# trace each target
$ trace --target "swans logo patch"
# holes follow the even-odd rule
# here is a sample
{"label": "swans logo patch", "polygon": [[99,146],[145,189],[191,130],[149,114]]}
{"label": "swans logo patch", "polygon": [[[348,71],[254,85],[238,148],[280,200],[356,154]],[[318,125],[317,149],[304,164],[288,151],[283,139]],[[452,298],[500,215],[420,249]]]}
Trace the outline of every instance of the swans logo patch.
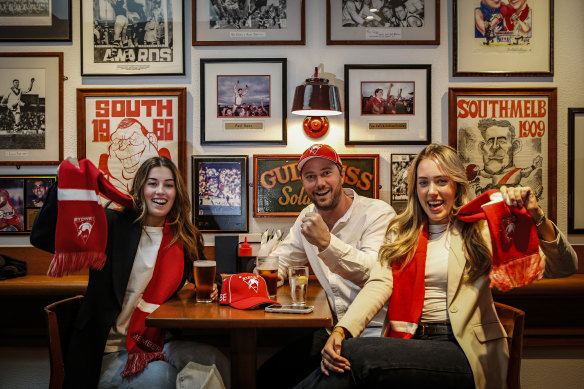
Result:
{"label": "swans logo patch", "polygon": [[85,244],[90,237],[95,221],[95,217],[91,216],[91,217],[74,217],[74,223],[77,229],[77,238],[82,240]]}
{"label": "swans logo patch", "polygon": [[244,282],[248,285],[248,289],[253,289],[255,292],[256,293],[258,292],[259,282],[256,276],[248,276],[242,278]]}

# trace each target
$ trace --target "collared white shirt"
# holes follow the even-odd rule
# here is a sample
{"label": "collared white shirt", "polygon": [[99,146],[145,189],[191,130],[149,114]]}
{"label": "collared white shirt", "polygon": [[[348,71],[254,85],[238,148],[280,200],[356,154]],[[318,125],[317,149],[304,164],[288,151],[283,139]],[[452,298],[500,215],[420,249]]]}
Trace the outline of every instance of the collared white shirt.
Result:
{"label": "collared white shirt", "polygon": [[[383,201],[360,196],[351,189],[343,189],[346,194],[354,200],[347,211],[335,224],[330,232],[331,238],[329,246],[321,252],[303,236],[300,229],[303,216],[308,212],[318,212],[313,204],[304,208],[286,237],[271,254],[280,257],[279,276],[287,280],[287,268],[291,266],[305,265],[308,261],[326,293],[336,321],[340,320],[369,277],[370,270],[378,260],[378,251],[383,242],[387,226],[396,214],[392,207]],[[361,336],[379,336],[387,308],[386,305],[373,319]]]}

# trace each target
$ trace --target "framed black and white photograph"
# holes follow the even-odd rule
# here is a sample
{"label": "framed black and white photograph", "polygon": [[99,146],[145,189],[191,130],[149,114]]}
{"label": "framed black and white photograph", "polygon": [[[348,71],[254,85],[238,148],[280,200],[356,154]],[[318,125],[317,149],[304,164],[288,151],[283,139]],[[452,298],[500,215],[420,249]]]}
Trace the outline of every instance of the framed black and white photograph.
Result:
{"label": "framed black and white photograph", "polygon": [[63,53],[0,53],[0,165],[42,165],[59,164],[63,157]]}
{"label": "framed black and white photograph", "polygon": [[35,217],[46,200],[47,193],[49,189],[56,181],[56,175],[14,175],[10,176],[0,176],[0,235],[9,234],[26,234],[30,233]]}
{"label": "framed black and white photograph", "polygon": [[327,45],[438,45],[440,41],[440,0],[327,0]]}
{"label": "framed black and white photograph", "polygon": [[185,73],[184,56],[184,4],[182,0],[88,0],[81,3],[81,31],[82,45],[81,56],[82,76],[108,75],[112,76],[173,75],[181,75]]}
{"label": "framed black and white photograph", "polygon": [[71,14],[71,0],[0,0],[0,42],[33,42],[72,41]]}
{"label": "framed black and white photograph", "polygon": [[496,189],[503,185],[510,186],[528,186],[532,189],[546,215],[552,220],[556,221],[557,185],[557,88],[449,88],[449,145],[457,149],[459,155],[466,169],[466,173],[471,189],[477,196],[490,189]]}
{"label": "framed black and white photograph", "polygon": [[248,232],[247,166],[248,156],[192,156],[192,163],[193,185],[192,189],[193,199],[193,219],[197,228],[203,232],[221,233],[226,232]]}
{"label": "framed black and white photograph", "polygon": [[453,76],[553,76],[553,42],[554,0],[499,0],[495,1],[467,0],[453,0]]}
{"label": "framed black and white photograph", "polygon": [[430,111],[431,107],[431,96],[430,92],[431,78],[431,65],[345,65],[345,144],[363,145],[382,144],[429,144],[431,137]]}
{"label": "framed black and white photograph", "polygon": [[305,45],[305,0],[248,0],[244,1],[230,0],[194,0],[192,7],[192,46],[251,45]]}
{"label": "framed black and white photograph", "polygon": [[416,154],[391,154],[391,204],[397,214],[403,213],[407,205],[408,181],[407,179],[409,170],[412,162],[416,156]]}
{"label": "framed black and white photograph", "polygon": [[584,177],[584,156],[581,152],[584,148],[584,108],[568,108],[568,157],[569,161],[568,170],[569,175],[568,190],[568,232],[574,234],[584,234],[584,206],[582,200],[584,197],[584,183],[581,178]]}
{"label": "framed black and white photograph", "polygon": [[200,65],[201,79],[200,95],[201,113],[201,144],[255,144],[259,143],[286,144],[286,114],[287,110],[286,85],[286,70],[287,60],[283,58],[263,58],[259,59],[201,59]]}

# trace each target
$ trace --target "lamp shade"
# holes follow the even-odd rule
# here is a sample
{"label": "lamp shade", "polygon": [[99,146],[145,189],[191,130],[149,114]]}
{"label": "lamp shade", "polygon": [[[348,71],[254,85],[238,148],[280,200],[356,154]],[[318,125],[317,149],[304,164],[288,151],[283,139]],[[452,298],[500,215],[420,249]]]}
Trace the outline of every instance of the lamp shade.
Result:
{"label": "lamp shade", "polygon": [[292,108],[292,113],[300,115],[323,116],[338,115],[342,113],[341,108],[340,96],[338,87],[328,84],[329,79],[315,77],[307,79],[305,83],[296,87]]}

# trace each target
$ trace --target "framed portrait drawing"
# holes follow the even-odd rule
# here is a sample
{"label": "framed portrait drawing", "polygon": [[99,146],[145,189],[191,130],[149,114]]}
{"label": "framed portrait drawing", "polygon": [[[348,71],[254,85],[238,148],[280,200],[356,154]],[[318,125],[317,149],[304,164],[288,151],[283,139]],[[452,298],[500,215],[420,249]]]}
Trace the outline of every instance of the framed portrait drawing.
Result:
{"label": "framed portrait drawing", "polygon": [[416,156],[416,154],[391,154],[391,204],[397,214],[403,213],[407,205],[408,182],[407,179],[409,170],[412,162]]}
{"label": "framed portrait drawing", "polygon": [[553,76],[553,36],[554,4],[553,0],[503,0],[495,2],[469,1],[453,0],[453,76]]}
{"label": "framed portrait drawing", "polygon": [[218,156],[192,156],[192,168],[193,219],[196,226],[203,232],[223,233],[232,232],[248,232],[248,189],[247,182],[248,156]]}
{"label": "framed portrait drawing", "polygon": [[38,52],[40,53],[0,53],[0,165],[57,165],[63,158],[63,53]]}
{"label": "framed portrait drawing", "polygon": [[184,56],[184,4],[182,0],[147,0],[137,1],[115,0],[86,0],[81,3],[81,68],[83,76],[97,76],[101,75],[120,76],[167,75],[181,75],[185,73]]}
{"label": "framed portrait drawing", "polygon": [[18,1],[2,0],[0,3],[0,41],[5,42],[27,42],[72,41],[71,24],[71,0],[50,0]]}
{"label": "framed portrait drawing", "polygon": [[327,29],[326,33],[327,45],[438,45],[440,41],[440,0],[409,0],[401,2],[389,2],[382,0],[327,0]]}
{"label": "framed portrait drawing", "polygon": [[429,144],[431,137],[431,96],[430,92],[431,80],[431,65],[345,65],[345,145],[400,144]]}
{"label": "framed portrait drawing", "polygon": [[569,147],[568,154],[569,163],[568,168],[569,177],[568,188],[568,232],[574,234],[584,234],[584,206],[581,201],[584,197],[584,184],[581,178],[584,177],[584,157],[581,153],[584,148],[584,108],[568,108],[568,143]]}
{"label": "framed portrait drawing", "polygon": [[154,156],[165,156],[172,160],[184,176],[186,171],[186,133],[185,129],[186,111],[186,88],[123,88],[121,89],[77,89],[77,155],[79,159],[86,158],[93,162],[105,175],[115,187],[124,193],[128,193],[137,168],[147,159]]}
{"label": "framed portrait drawing", "polygon": [[194,0],[192,6],[192,46],[253,45],[305,45],[305,0],[247,0],[244,6],[240,6],[236,0]]}
{"label": "framed portrait drawing", "polygon": [[56,175],[22,175],[17,176],[0,176],[0,235],[9,234],[26,234],[30,233],[36,215],[44,204],[49,187],[55,183],[56,179]]}
{"label": "framed portrait drawing", "polygon": [[201,144],[256,144],[261,143],[286,144],[287,80],[287,60],[283,58],[262,58],[258,59],[200,59]]}
{"label": "framed portrait drawing", "polygon": [[[302,209],[312,202],[304,190],[298,170],[297,165],[300,155],[253,155],[253,186],[254,190],[253,217],[297,217]],[[379,198],[379,154],[340,154],[346,174],[344,187],[353,189],[357,194],[372,198]]]}
{"label": "framed portrait drawing", "polygon": [[456,149],[466,168],[466,174],[473,191],[478,195],[489,189],[496,189],[503,185],[512,186],[527,186],[532,188],[542,209],[551,220],[556,220],[556,197],[557,95],[557,88],[449,88],[449,144]]}

